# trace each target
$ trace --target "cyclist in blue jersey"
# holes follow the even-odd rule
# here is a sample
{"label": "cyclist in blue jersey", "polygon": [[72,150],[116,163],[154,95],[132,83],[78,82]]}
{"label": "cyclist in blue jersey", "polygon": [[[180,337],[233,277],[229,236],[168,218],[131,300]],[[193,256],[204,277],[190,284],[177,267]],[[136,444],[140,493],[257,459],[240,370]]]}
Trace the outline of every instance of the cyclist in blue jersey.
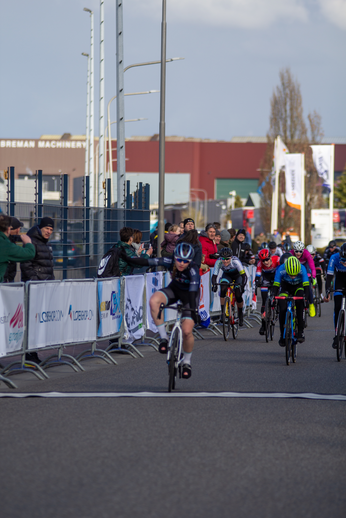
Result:
{"label": "cyclist in blue jersey", "polygon": [[200,279],[199,268],[192,260],[194,253],[194,249],[189,243],[181,242],[176,247],[172,257],[150,258],[144,258],[124,257],[124,260],[134,265],[147,266],[164,266],[167,270],[171,272],[172,280],[168,286],[159,290],[152,295],[149,302],[152,317],[160,335],[159,352],[163,354],[167,354],[168,342],[168,337],[165,325],[163,311],[160,320],[158,316],[161,304],[170,305],[180,300],[182,304],[188,311],[183,312],[182,318],[183,346],[184,357],[182,365],[182,377],[186,379],[190,378],[192,372],[191,365],[191,357],[194,344],[193,327],[198,321],[198,310]]}
{"label": "cyclist in blue jersey", "polygon": [[341,247],[339,252],[332,255],[329,260],[327,271],[327,275],[325,288],[326,292],[325,298],[325,302],[329,302],[330,298],[330,292],[331,282],[335,273],[334,292],[334,322],[335,334],[332,345],[335,350],[337,347],[337,343],[336,328],[341,307],[342,301],[342,292],[338,291],[342,288],[346,288],[346,242]]}
{"label": "cyclist in blue jersey", "polygon": [[223,313],[223,307],[227,290],[229,284],[235,282],[236,286],[234,291],[238,309],[239,326],[243,326],[243,304],[242,293],[244,292],[247,280],[247,276],[240,260],[235,256],[233,256],[233,251],[229,248],[225,247],[219,251],[220,257],[215,263],[214,270],[212,277],[212,289],[215,293],[218,289],[216,283],[219,272],[222,271],[222,276],[219,282],[222,284],[220,292],[221,312],[221,316]]}
{"label": "cyclist in blue jersey", "polygon": [[[274,296],[277,296],[280,290],[280,296],[291,296],[304,297],[306,301],[302,300],[296,300],[296,310],[298,328],[297,341],[302,343],[306,340],[303,332],[304,324],[303,318],[304,302],[307,304],[309,299],[309,279],[305,268],[294,255],[287,259],[285,263],[278,267],[276,271],[273,286],[273,292]],[[283,335],[287,306],[287,301],[283,300],[279,300],[279,311],[280,334],[279,345],[283,347],[285,346],[285,340],[283,339]]]}

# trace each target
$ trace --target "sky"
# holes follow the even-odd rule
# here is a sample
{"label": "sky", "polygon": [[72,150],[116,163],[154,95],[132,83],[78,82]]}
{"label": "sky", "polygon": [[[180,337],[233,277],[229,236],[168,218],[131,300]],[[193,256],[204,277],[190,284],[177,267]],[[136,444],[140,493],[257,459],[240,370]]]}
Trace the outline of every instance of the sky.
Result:
{"label": "sky", "polygon": [[[237,136],[265,136],[269,129],[270,99],[279,81],[279,70],[289,67],[293,76],[300,83],[305,117],[315,109],[321,116],[325,137],[346,137],[346,107],[345,96],[346,74],[346,0],[167,0],[167,57],[181,57],[185,59],[167,64],[166,111],[166,135],[224,140]],[[66,133],[85,135],[87,60],[81,53],[90,53],[90,15],[82,10],[86,7],[93,10],[95,30],[95,136],[99,135],[99,44],[100,0],[1,0],[0,60],[1,70],[0,95],[0,138],[38,138],[44,134],[60,135]],[[124,0],[124,65],[161,59],[161,42],[162,0]],[[155,135],[159,132],[160,95],[156,93],[125,98],[125,119],[144,118],[148,120],[126,123],[126,137]],[[115,0],[105,0],[105,105],[116,94]],[[126,93],[160,89],[160,65],[129,69],[124,76]],[[116,120],[116,103],[112,102],[111,120]],[[112,125],[112,135],[116,137],[116,127]]]}

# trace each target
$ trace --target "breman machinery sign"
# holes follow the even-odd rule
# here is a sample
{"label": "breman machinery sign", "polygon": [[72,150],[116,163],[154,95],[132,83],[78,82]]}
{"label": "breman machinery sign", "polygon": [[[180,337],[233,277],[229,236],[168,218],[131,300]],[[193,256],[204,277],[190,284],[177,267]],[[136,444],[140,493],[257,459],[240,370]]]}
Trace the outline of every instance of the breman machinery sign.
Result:
{"label": "breman machinery sign", "polygon": [[10,140],[0,140],[0,148],[20,148],[33,149],[37,148],[46,149],[46,148],[53,149],[85,149],[86,145],[85,141],[69,140],[21,140],[14,139]]}

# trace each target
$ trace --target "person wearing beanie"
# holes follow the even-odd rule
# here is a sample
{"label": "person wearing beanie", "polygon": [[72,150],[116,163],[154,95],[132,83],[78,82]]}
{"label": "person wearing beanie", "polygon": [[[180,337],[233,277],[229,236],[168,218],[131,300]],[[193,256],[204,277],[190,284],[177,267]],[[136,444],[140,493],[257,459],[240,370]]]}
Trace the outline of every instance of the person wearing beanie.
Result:
{"label": "person wearing beanie", "polygon": [[241,261],[245,253],[243,245],[246,235],[246,231],[243,227],[243,229],[239,229],[236,234],[236,236],[233,242],[232,243],[231,248],[234,256],[238,257]]}
{"label": "person wearing beanie", "polygon": [[[33,226],[28,232],[27,234],[31,239],[31,241],[35,248],[35,255],[33,259],[22,263],[21,266],[21,278],[22,282],[26,282],[30,280],[39,280],[41,281],[54,280],[53,259],[53,255],[52,248],[48,245],[48,241],[54,229],[54,222],[52,218],[48,217],[43,217],[38,225]],[[36,363],[40,363],[41,361],[36,351],[30,353],[26,353],[26,360]]]}
{"label": "person wearing beanie", "polygon": [[187,218],[183,220],[184,228],[184,233],[189,231],[195,229],[195,223],[193,219],[191,218]]}
{"label": "person wearing beanie", "polygon": [[217,245],[218,251],[222,249],[222,248],[226,248],[230,247],[230,242],[231,236],[229,232],[229,231],[224,229],[224,230],[221,231],[220,234],[221,239],[219,244]]}
{"label": "person wearing beanie", "polygon": [[30,280],[54,280],[53,261],[53,255],[51,247],[48,245],[48,241],[54,229],[54,222],[52,218],[48,217],[43,217],[38,225],[33,226],[28,232],[27,234],[31,239],[36,251],[35,256],[31,261],[28,261],[21,264],[21,278],[22,282],[26,282]]}

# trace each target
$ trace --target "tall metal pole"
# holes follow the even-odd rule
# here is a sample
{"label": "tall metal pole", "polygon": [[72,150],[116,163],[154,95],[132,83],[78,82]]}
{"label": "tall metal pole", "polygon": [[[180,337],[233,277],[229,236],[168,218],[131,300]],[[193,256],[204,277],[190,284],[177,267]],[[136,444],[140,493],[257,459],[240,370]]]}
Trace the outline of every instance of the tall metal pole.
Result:
{"label": "tall metal pole", "polygon": [[103,185],[105,178],[105,163],[104,148],[105,150],[104,141],[104,131],[105,121],[104,113],[105,109],[104,102],[104,89],[105,91],[104,68],[104,0],[100,0],[100,72],[99,95],[99,157],[98,180],[98,207],[102,207],[104,203],[104,192]]}
{"label": "tall metal pole", "polygon": [[90,107],[90,58],[89,54],[85,53],[82,53],[83,56],[87,57],[87,92],[86,115],[86,136],[85,159],[85,177],[90,175],[89,174],[89,129]]}
{"label": "tall metal pole", "polygon": [[[160,115],[159,138],[159,190],[158,225],[158,243],[162,242],[164,238],[164,213],[165,191],[165,100],[166,78],[166,36],[167,32],[166,15],[166,0],[162,0],[162,20],[161,43],[161,75],[160,98]],[[158,246],[158,255],[161,256],[161,252]]]}
{"label": "tall metal pole", "polygon": [[90,205],[92,208],[95,204],[95,198],[94,175],[94,41],[93,43],[94,35],[94,18],[93,11],[85,7],[83,10],[90,13],[91,31],[90,42],[90,121],[89,130],[90,134],[89,143],[89,164],[90,186]]}
{"label": "tall metal pole", "polygon": [[[125,181],[125,126],[124,103],[124,67],[123,63],[124,59],[123,54],[123,4],[122,0],[116,0],[116,56],[117,64],[116,69],[117,91],[117,163],[117,206],[119,210],[123,206],[123,200]],[[124,215],[120,216],[120,226],[122,226],[124,222]]]}

